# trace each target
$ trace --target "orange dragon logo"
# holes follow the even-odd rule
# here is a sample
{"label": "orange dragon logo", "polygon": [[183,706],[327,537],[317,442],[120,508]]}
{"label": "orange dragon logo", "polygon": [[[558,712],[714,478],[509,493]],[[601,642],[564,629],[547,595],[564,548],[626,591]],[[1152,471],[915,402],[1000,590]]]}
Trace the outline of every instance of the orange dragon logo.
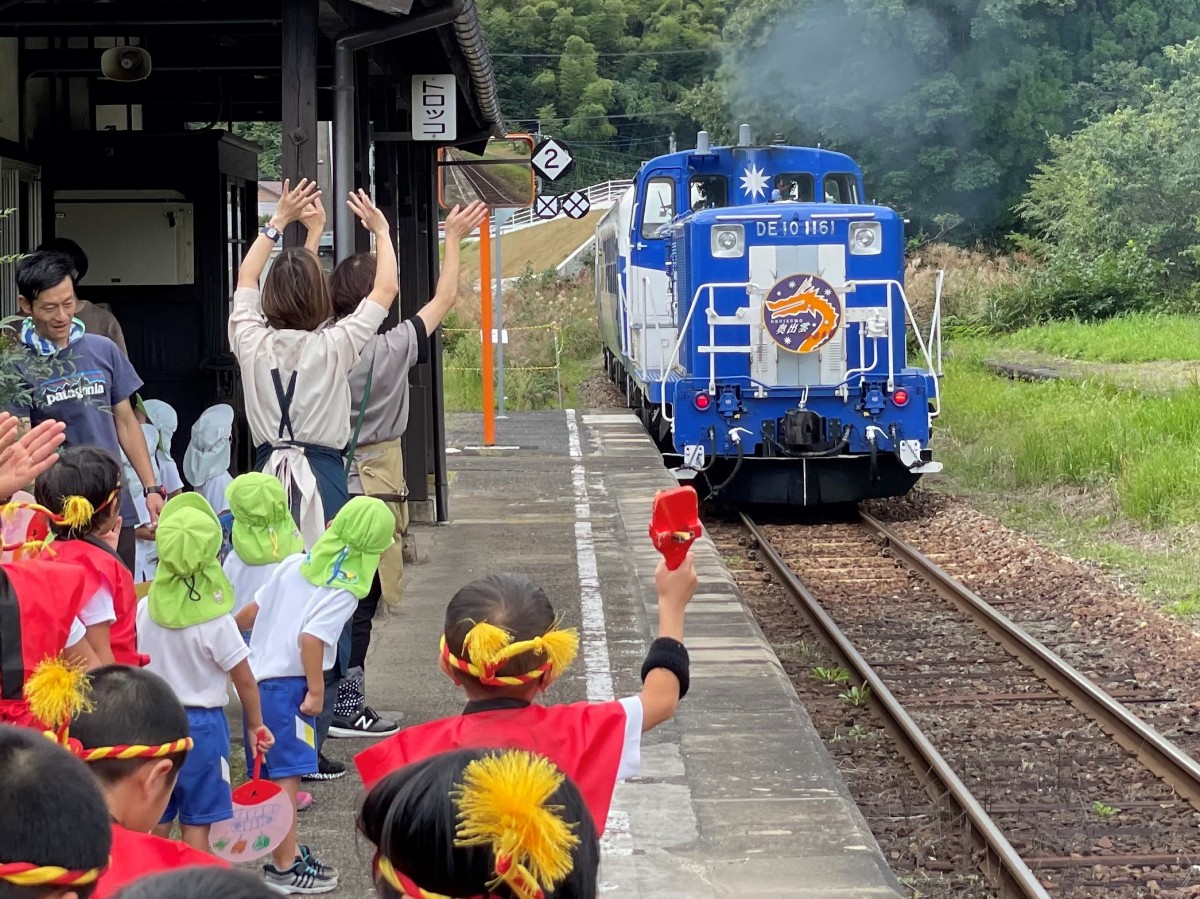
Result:
{"label": "orange dragon logo", "polygon": [[830,341],[837,332],[841,317],[841,301],[835,289],[822,279],[814,275],[798,274],[783,278],[769,291],[763,305],[764,326],[773,339],[784,349],[796,353],[807,353],[818,349]]}

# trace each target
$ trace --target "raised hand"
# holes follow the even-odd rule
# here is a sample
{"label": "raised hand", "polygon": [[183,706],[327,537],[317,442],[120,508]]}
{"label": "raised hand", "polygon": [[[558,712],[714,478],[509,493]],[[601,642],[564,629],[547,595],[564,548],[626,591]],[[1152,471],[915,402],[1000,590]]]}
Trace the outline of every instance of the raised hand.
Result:
{"label": "raised hand", "polygon": [[389,225],[384,215],[373,203],[370,198],[364,190],[360,189],[349,195],[347,202],[348,206],[360,220],[364,228],[376,235],[386,235],[389,230]]}
{"label": "raised hand", "polygon": [[65,440],[65,424],[57,421],[46,421],[33,428],[17,441],[16,436],[18,420],[7,413],[0,413],[0,499],[6,498],[34,481],[36,477],[56,463],[58,458],[55,451]]}
{"label": "raised hand", "polygon": [[309,232],[323,233],[327,219],[326,213],[318,193],[300,215],[300,220]]}
{"label": "raised hand", "polygon": [[481,201],[477,200],[462,208],[456,206],[452,209],[445,223],[445,233],[447,241],[460,241],[479,227],[487,213],[487,206]]}
{"label": "raised hand", "polygon": [[317,182],[304,178],[292,189],[288,180],[283,181],[283,189],[278,203],[276,212],[272,219],[276,227],[284,227],[301,219],[309,205],[319,199],[320,193]]}

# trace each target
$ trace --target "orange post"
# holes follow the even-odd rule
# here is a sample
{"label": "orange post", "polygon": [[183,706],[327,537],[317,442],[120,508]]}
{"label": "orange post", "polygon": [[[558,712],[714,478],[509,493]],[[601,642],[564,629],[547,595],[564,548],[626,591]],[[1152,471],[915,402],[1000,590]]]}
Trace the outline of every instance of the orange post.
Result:
{"label": "orange post", "polygon": [[479,249],[481,289],[481,332],[482,342],[481,363],[483,430],[483,446],[495,446],[494,376],[493,345],[491,340],[492,324],[492,283],[491,216],[489,210],[479,227]]}

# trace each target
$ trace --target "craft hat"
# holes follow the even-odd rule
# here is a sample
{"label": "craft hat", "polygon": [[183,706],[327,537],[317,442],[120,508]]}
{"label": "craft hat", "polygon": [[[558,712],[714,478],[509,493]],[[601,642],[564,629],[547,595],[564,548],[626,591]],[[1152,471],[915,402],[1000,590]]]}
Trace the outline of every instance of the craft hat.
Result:
{"label": "craft hat", "polygon": [[225,496],[233,516],[232,541],[234,551],[242,562],[249,565],[262,565],[278,562],[290,555],[304,552],[303,541],[288,506],[283,486],[277,478],[260,472],[250,472],[235,478],[226,489]]}
{"label": "craft hat", "polygon": [[144,413],[159,433],[158,447],[169,454],[173,437],[178,427],[178,417],[174,408],[164,401],[156,399],[147,400],[142,404]]}
{"label": "craft hat", "polygon": [[330,526],[317,541],[300,567],[302,575],[313,585],[347,590],[360,600],[369,592],[378,567],[380,556],[394,541],[395,518],[388,506],[380,500],[372,497],[359,496],[353,498],[338,512]]}
{"label": "craft hat", "polygon": [[192,427],[191,439],[183,460],[184,475],[193,487],[198,487],[229,468],[231,457],[232,429],[234,414],[233,408],[225,403],[208,407]]}
{"label": "craft hat", "polygon": [[222,532],[218,518],[204,498],[196,493],[183,493],[169,500],[162,510],[156,532],[156,539],[159,561],[148,594],[148,611],[152,620],[163,627],[180,628],[203,623],[228,613],[233,609],[234,591],[223,571],[217,557],[222,541]]}

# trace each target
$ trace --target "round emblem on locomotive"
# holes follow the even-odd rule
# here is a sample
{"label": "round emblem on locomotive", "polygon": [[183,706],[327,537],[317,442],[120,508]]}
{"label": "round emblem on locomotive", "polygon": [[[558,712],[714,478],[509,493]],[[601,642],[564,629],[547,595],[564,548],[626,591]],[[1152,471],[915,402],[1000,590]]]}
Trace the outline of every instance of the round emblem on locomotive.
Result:
{"label": "round emblem on locomotive", "polygon": [[841,300],[834,288],[820,277],[808,274],[794,274],[780,280],[766,295],[763,305],[763,321],[767,332],[780,347],[793,353],[807,353],[817,350],[830,341],[837,332],[842,316]]}

